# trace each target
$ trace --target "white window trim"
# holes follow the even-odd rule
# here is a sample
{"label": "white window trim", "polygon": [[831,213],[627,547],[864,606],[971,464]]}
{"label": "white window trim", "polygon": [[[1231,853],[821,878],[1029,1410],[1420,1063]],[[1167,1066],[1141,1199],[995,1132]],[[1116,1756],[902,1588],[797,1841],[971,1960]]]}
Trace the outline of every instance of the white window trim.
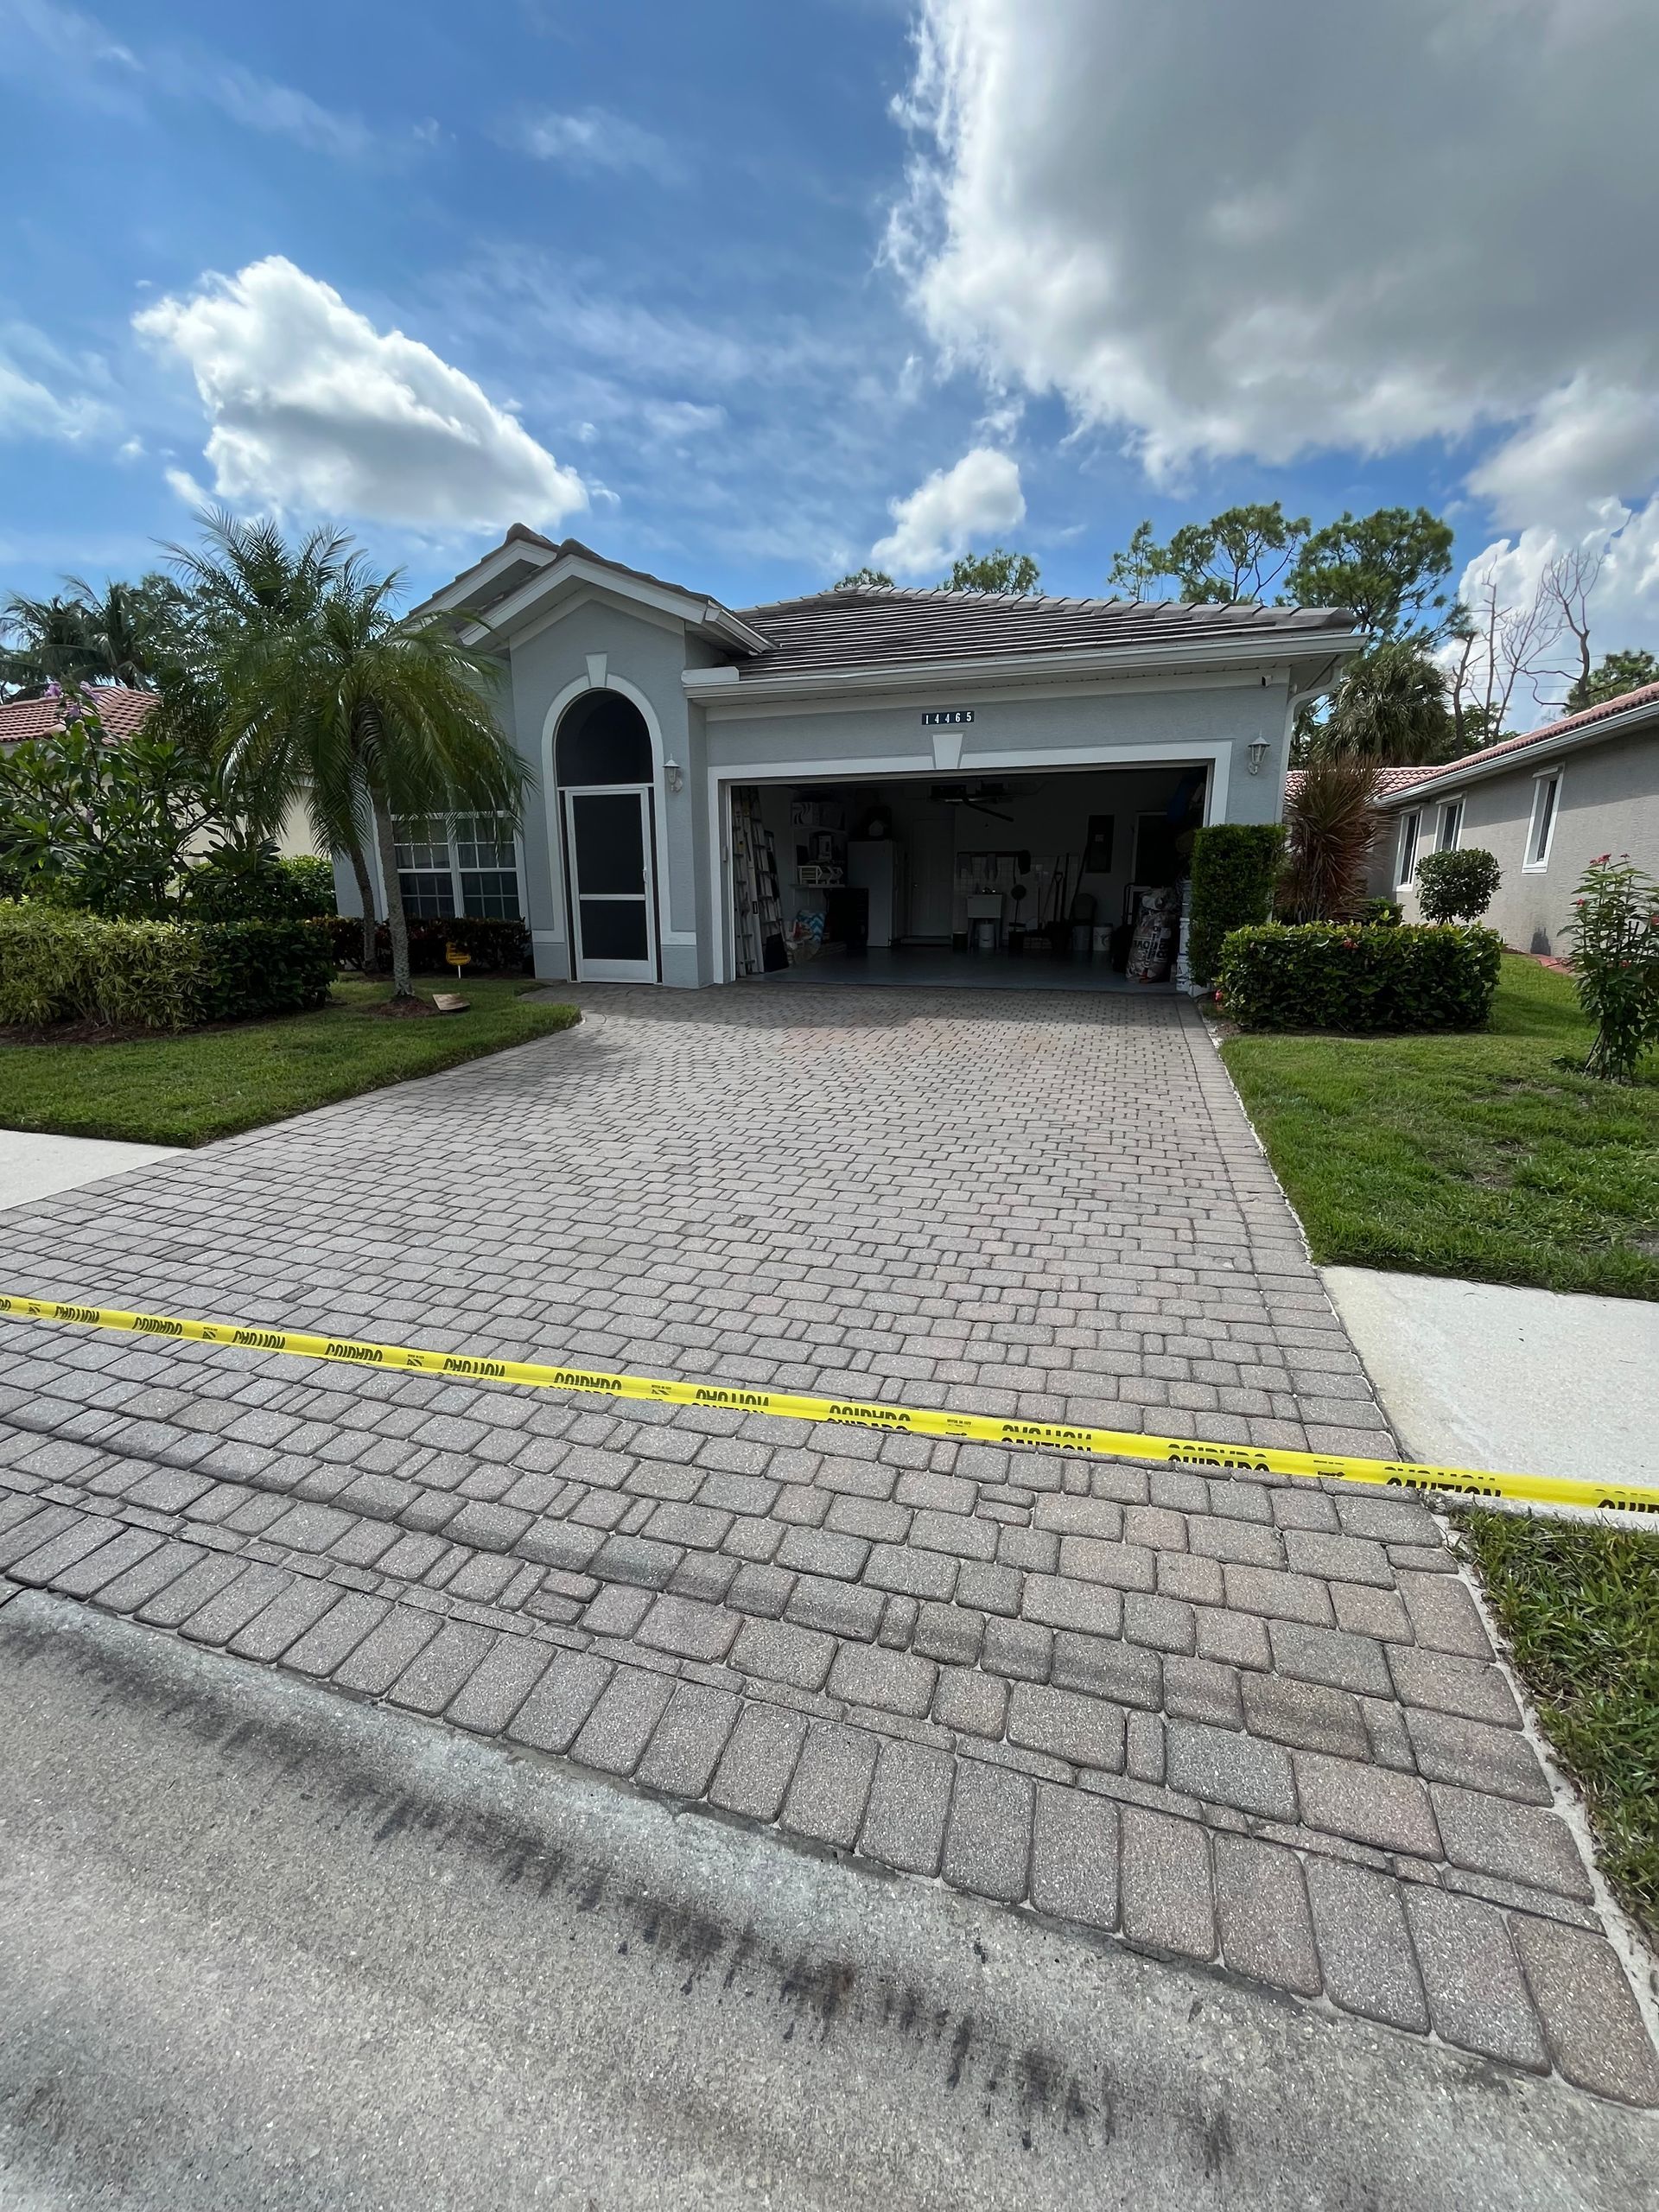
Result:
{"label": "white window trim", "polygon": [[[1460,848],[1464,809],[1464,802],[1461,797],[1440,803],[1440,818],[1436,832],[1434,849],[1438,851],[1455,851]],[[1448,817],[1450,820],[1452,833],[1449,842],[1446,836]]]}
{"label": "white window trim", "polygon": [[[445,831],[454,912],[451,919],[482,918],[467,916],[454,824],[460,819],[480,819],[479,810],[474,810],[463,815],[449,813],[393,818],[394,843],[400,819],[442,823]],[[520,911],[518,919],[524,927],[529,928],[524,858],[521,832],[515,825],[512,836],[517,894]],[[378,844],[372,855],[373,874],[383,908],[386,906],[385,888]],[[437,874],[435,870],[398,869],[398,874]]]}
{"label": "white window trim", "polygon": [[[1566,766],[1558,765],[1537,772],[1533,779],[1533,802],[1528,822],[1522,869],[1524,873],[1544,873],[1548,870],[1553,843],[1560,817]],[[1554,791],[1542,852],[1535,858],[1532,852],[1545,786],[1554,784]]]}
{"label": "white window trim", "polygon": [[1395,888],[1402,889],[1409,886],[1414,878],[1421,835],[1422,810],[1419,808],[1406,810],[1402,818],[1395,863]]}

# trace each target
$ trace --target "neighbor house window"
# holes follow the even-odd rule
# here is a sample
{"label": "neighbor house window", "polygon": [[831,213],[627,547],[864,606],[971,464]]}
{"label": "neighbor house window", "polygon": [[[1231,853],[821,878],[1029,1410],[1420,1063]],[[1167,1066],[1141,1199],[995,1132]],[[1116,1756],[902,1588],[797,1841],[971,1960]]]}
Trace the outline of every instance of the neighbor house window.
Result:
{"label": "neighbor house window", "polygon": [[516,845],[511,823],[494,815],[399,819],[395,825],[395,849],[400,888],[406,913],[422,918],[446,918],[457,915],[488,918],[518,918],[522,914]]}
{"label": "neighbor house window", "polygon": [[1397,885],[1403,887],[1411,883],[1414,871],[1421,821],[1421,811],[1414,810],[1405,814],[1401,825],[1396,877]]}
{"label": "neighbor house window", "polygon": [[1440,809],[1435,848],[1441,852],[1457,849],[1459,842],[1463,806],[1462,799],[1458,799],[1444,803]]}
{"label": "neighbor house window", "polygon": [[1525,863],[1526,868],[1541,870],[1547,868],[1559,804],[1561,770],[1535,778]]}

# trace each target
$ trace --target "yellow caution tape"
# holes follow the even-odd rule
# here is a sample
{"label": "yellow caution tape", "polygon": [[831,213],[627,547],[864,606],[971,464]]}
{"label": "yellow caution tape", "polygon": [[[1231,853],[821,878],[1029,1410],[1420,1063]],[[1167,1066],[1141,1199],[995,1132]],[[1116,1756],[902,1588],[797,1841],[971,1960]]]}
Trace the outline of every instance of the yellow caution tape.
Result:
{"label": "yellow caution tape", "polygon": [[153,1315],[0,1293],[0,1314],[234,1346],[433,1376],[448,1376],[654,1402],[715,1407],[906,1433],[1135,1460],[1179,1467],[1347,1481],[1519,1503],[1659,1514],[1659,1486],[1651,1490],[1561,1478],[1510,1474],[1254,1446],[1170,1439],[1129,1432],[650,1376],[396,1346],[273,1328]]}

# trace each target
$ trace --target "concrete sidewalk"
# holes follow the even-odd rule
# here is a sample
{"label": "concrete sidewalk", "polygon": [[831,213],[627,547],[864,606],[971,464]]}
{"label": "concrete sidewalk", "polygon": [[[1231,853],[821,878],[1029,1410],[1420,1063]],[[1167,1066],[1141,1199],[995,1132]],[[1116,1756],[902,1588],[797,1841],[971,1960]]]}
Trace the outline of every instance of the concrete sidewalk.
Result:
{"label": "concrete sidewalk", "polygon": [[1333,1266],[1320,1273],[1406,1451],[1414,1459],[1489,1470],[1650,1485],[1659,1493],[1659,1304]]}
{"label": "concrete sidewalk", "polygon": [[26,1205],[41,1198],[175,1157],[181,1148],[73,1137],[0,1128],[0,1211]]}
{"label": "concrete sidewalk", "polygon": [[1217,1974],[1154,1961],[927,1885],[894,1881],[713,1820],[688,1817],[563,1770],[31,1593],[0,1611],[0,2203],[48,2209],[118,2202],[137,2212],[323,2212],[579,2205],[606,2212],[737,2206],[843,2207],[1274,2212],[1314,2205],[1402,2212],[1604,2212],[1647,2202],[1659,2149],[1655,2118],[1337,2016],[1263,2000]]}

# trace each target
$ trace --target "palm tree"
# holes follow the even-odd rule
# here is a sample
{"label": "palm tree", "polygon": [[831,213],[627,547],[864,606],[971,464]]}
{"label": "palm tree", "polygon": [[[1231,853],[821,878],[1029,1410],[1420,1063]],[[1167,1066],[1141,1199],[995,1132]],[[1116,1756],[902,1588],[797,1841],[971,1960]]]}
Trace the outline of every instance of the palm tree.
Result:
{"label": "palm tree", "polygon": [[50,682],[83,683],[104,673],[102,657],[92,627],[89,610],[79,599],[56,595],[44,600],[13,594],[0,612],[0,625],[7,641],[0,663],[0,681],[15,696],[40,696]]}
{"label": "palm tree", "polygon": [[1376,763],[1363,757],[1317,754],[1302,772],[1300,785],[1286,804],[1287,849],[1280,903],[1299,921],[1347,918],[1356,912],[1363,899],[1368,865],[1382,824],[1376,805]]}
{"label": "palm tree", "polygon": [[[249,728],[236,728],[232,698],[246,701],[257,691],[257,670],[278,641],[314,621],[325,595],[346,569],[349,538],[342,530],[320,526],[291,549],[277,524],[268,518],[240,519],[222,507],[200,513],[201,545],[165,547],[181,597],[179,649],[163,679],[160,727],[191,748],[220,759],[257,836],[274,836],[295,791],[297,774],[273,740],[268,718],[260,722],[258,743],[248,743]],[[304,794],[314,829],[325,849],[346,854],[358,888],[362,924],[362,963],[366,973],[377,966],[377,900],[355,802],[332,806],[319,790],[307,788]]]}
{"label": "palm tree", "polygon": [[305,798],[320,832],[334,840],[368,817],[380,863],[392,958],[394,1003],[411,998],[409,939],[396,860],[394,817],[465,810],[518,817],[526,774],[491,709],[501,671],[488,655],[461,645],[443,617],[397,613],[397,575],[372,578],[356,556],[343,562],[305,617],[270,633],[238,657],[228,687],[226,729],[255,789]]}
{"label": "palm tree", "polygon": [[1311,734],[1309,749],[1312,757],[1363,759],[1378,765],[1417,765],[1443,761],[1452,757],[1457,745],[1444,672],[1415,639],[1379,643],[1357,658],[1344,673],[1324,724]]}
{"label": "palm tree", "polygon": [[93,678],[141,689],[155,688],[171,654],[170,650],[185,598],[179,587],[162,575],[151,574],[134,584],[108,579],[100,591],[73,575],[63,579],[84,609],[89,639],[99,663]]}

